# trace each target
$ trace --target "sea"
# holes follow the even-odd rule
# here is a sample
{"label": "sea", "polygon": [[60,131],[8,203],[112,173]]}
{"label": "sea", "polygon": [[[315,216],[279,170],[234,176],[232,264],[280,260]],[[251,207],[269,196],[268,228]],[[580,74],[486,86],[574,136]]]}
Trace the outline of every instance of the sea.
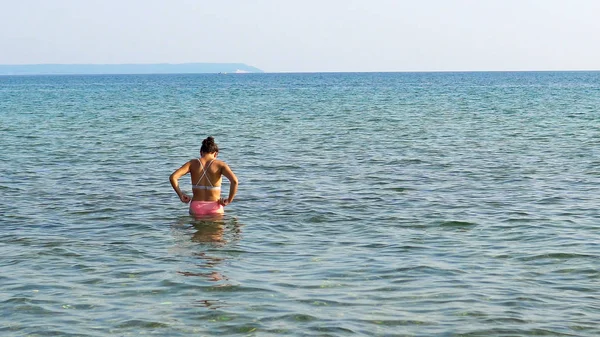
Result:
{"label": "sea", "polygon": [[[318,73],[0,76],[0,336],[572,336],[600,337],[600,72],[425,72],[421,73]],[[219,158],[227,163],[239,179],[239,191],[221,219],[192,218],[169,184],[169,174],[198,155],[202,140],[212,135],[220,147]],[[192,192],[189,174],[179,180],[183,191]],[[224,178],[222,195],[226,197],[230,186]]]}

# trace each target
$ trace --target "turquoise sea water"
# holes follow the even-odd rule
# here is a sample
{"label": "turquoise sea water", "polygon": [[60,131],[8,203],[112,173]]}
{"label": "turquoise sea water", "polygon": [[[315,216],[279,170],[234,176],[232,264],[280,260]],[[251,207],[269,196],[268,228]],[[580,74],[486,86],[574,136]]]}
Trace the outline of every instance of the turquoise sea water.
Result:
{"label": "turquoise sea water", "polygon": [[[7,336],[465,336],[600,336],[600,72],[523,73],[411,73],[61,76],[0,77],[0,336]],[[186,161],[197,156],[202,139],[214,135],[224,159],[240,178],[239,194],[222,221],[193,220],[168,184],[168,175]],[[190,191],[189,179],[180,180],[184,190]]]}

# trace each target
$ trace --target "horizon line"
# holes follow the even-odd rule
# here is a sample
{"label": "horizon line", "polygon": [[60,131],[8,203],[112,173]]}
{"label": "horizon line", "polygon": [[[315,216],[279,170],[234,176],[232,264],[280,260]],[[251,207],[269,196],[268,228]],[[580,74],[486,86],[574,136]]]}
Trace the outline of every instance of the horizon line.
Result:
{"label": "horizon line", "polygon": [[273,71],[263,70],[257,66],[252,65],[244,62],[147,62],[134,63],[130,62],[122,63],[0,63],[0,66],[13,66],[17,67],[26,66],[90,66],[114,66],[125,65],[130,66],[141,65],[145,66],[154,65],[189,65],[194,64],[217,65],[243,65],[261,70],[265,73],[415,73],[424,72],[428,73],[433,72],[571,72],[589,72],[600,71],[600,68],[596,69],[570,69],[566,68],[554,69],[477,69],[466,70],[452,69],[443,70],[439,69],[435,70],[349,70],[291,70]]}
{"label": "horizon line", "polygon": [[242,71],[238,72],[234,71],[190,72],[143,72],[137,73],[117,72],[95,73],[80,72],[38,73],[34,72],[28,73],[2,73],[0,70],[0,76],[58,76],[81,75],[176,75],[213,74],[217,75],[222,74],[245,75],[268,74],[336,74],[353,73],[357,74],[382,73],[465,73],[539,73],[562,72],[600,72],[600,69],[518,69],[502,70],[498,69],[492,70],[333,70],[311,71],[267,71],[260,68],[243,63],[226,62],[222,63],[202,62],[187,62],[185,63],[137,63],[99,64],[90,63],[86,64],[82,63],[50,63],[28,64],[0,64],[0,67],[9,66],[41,66],[45,65],[78,66],[117,66],[122,65],[126,66],[137,65],[149,66],[154,65],[187,65],[194,64],[217,65],[242,65],[259,70],[258,72],[254,71]]}

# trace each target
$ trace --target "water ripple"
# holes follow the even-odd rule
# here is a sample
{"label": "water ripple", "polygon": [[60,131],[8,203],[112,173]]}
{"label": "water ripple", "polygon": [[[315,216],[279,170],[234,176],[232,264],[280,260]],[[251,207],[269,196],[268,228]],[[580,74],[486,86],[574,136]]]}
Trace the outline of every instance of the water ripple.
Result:
{"label": "water ripple", "polygon": [[[4,149],[0,169],[0,211],[3,234],[0,238],[1,334],[9,336],[251,335],[264,336],[597,336],[599,231],[598,131],[598,73],[547,73],[312,74],[115,76],[0,77],[0,140]],[[199,142],[209,134],[215,136],[221,148],[220,155],[233,168],[241,181],[238,197],[221,220],[193,220],[171,190],[167,176],[182,163],[198,155]],[[182,188],[190,192],[190,182],[182,180]]]}

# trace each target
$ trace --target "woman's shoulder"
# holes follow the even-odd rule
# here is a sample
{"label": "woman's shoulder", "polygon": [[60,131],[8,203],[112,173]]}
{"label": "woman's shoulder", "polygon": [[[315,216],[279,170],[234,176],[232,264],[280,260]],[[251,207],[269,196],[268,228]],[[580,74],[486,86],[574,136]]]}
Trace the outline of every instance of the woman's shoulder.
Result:
{"label": "woman's shoulder", "polygon": [[221,168],[221,167],[225,167],[228,166],[226,162],[222,160],[216,159],[215,158],[214,162],[217,166]]}

